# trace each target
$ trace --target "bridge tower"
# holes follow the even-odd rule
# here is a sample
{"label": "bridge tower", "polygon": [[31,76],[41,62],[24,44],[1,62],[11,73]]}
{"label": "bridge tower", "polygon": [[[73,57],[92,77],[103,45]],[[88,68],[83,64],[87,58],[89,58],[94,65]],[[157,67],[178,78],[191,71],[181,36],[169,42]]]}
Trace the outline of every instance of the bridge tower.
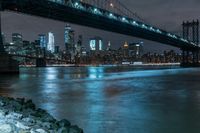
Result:
{"label": "bridge tower", "polygon": [[[199,20],[195,21],[193,20],[192,22],[186,21],[188,22],[183,22],[182,25],[183,34],[182,34],[184,39],[191,41],[196,44],[199,45]],[[183,47],[182,52],[182,66],[199,66],[199,49],[192,49],[194,50],[184,49]],[[191,61],[190,63],[190,59],[192,59]]]}
{"label": "bridge tower", "polygon": [[1,18],[2,6],[2,1],[0,1],[0,74],[8,74],[6,73],[13,74],[18,74],[19,72],[19,66],[17,61],[12,59],[12,57],[6,53],[5,49],[4,51],[4,46],[2,36]]}
{"label": "bridge tower", "polygon": [[43,49],[43,57],[39,58],[36,59],[36,67],[46,67],[47,64],[46,59],[46,51],[44,47]]}

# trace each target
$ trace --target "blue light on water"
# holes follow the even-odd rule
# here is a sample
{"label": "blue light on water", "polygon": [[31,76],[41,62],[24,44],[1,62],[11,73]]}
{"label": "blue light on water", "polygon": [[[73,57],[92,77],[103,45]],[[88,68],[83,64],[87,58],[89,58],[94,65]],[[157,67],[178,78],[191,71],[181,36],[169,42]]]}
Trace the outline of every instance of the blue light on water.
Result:
{"label": "blue light on water", "polygon": [[92,79],[98,79],[103,78],[104,74],[104,68],[102,67],[89,67],[88,70],[89,74],[89,78]]}

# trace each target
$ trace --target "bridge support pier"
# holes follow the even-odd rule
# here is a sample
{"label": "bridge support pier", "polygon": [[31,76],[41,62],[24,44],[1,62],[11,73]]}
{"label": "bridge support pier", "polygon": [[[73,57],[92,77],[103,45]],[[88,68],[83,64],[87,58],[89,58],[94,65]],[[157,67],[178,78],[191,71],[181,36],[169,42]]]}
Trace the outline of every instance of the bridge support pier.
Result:
{"label": "bridge support pier", "polygon": [[36,67],[46,67],[46,60],[43,58],[40,58],[36,59]]}
{"label": "bridge support pier", "polygon": [[12,57],[5,53],[4,55],[4,53],[0,53],[0,74],[18,74],[19,72],[19,66],[17,61],[12,59]]}
{"label": "bridge support pier", "polygon": [[[192,51],[186,50],[182,50],[182,58],[181,67],[200,67],[199,58],[199,50],[194,50]],[[191,52],[192,54],[189,53]]]}
{"label": "bridge support pier", "polygon": [[3,41],[2,38],[1,22],[1,1],[0,3],[0,74],[19,74],[19,65],[17,61],[13,59],[12,58],[12,57],[5,52],[4,47]]}

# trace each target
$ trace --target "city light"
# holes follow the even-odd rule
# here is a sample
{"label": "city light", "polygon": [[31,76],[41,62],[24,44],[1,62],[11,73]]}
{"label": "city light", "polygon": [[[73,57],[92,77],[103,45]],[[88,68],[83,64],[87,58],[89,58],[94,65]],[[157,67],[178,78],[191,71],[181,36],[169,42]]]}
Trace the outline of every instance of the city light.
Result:
{"label": "city light", "polygon": [[110,5],[113,9],[114,6],[113,3],[110,3]]}

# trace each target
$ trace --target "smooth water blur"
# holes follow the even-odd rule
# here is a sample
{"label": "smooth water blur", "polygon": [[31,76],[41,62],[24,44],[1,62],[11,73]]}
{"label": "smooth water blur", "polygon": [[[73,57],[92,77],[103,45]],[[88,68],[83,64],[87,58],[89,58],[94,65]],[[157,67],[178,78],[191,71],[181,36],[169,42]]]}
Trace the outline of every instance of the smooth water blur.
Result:
{"label": "smooth water blur", "polygon": [[200,68],[178,69],[170,69],[148,70],[150,68],[145,68],[122,67],[63,67],[58,68],[54,67],[50,68],[21,68],[21,74],[18,76],[0,76],[0,95],[31,98],[40,107],[49,111],[54,116],[59,119],[65,118],[84,129],[85,133],[200,133]]}

